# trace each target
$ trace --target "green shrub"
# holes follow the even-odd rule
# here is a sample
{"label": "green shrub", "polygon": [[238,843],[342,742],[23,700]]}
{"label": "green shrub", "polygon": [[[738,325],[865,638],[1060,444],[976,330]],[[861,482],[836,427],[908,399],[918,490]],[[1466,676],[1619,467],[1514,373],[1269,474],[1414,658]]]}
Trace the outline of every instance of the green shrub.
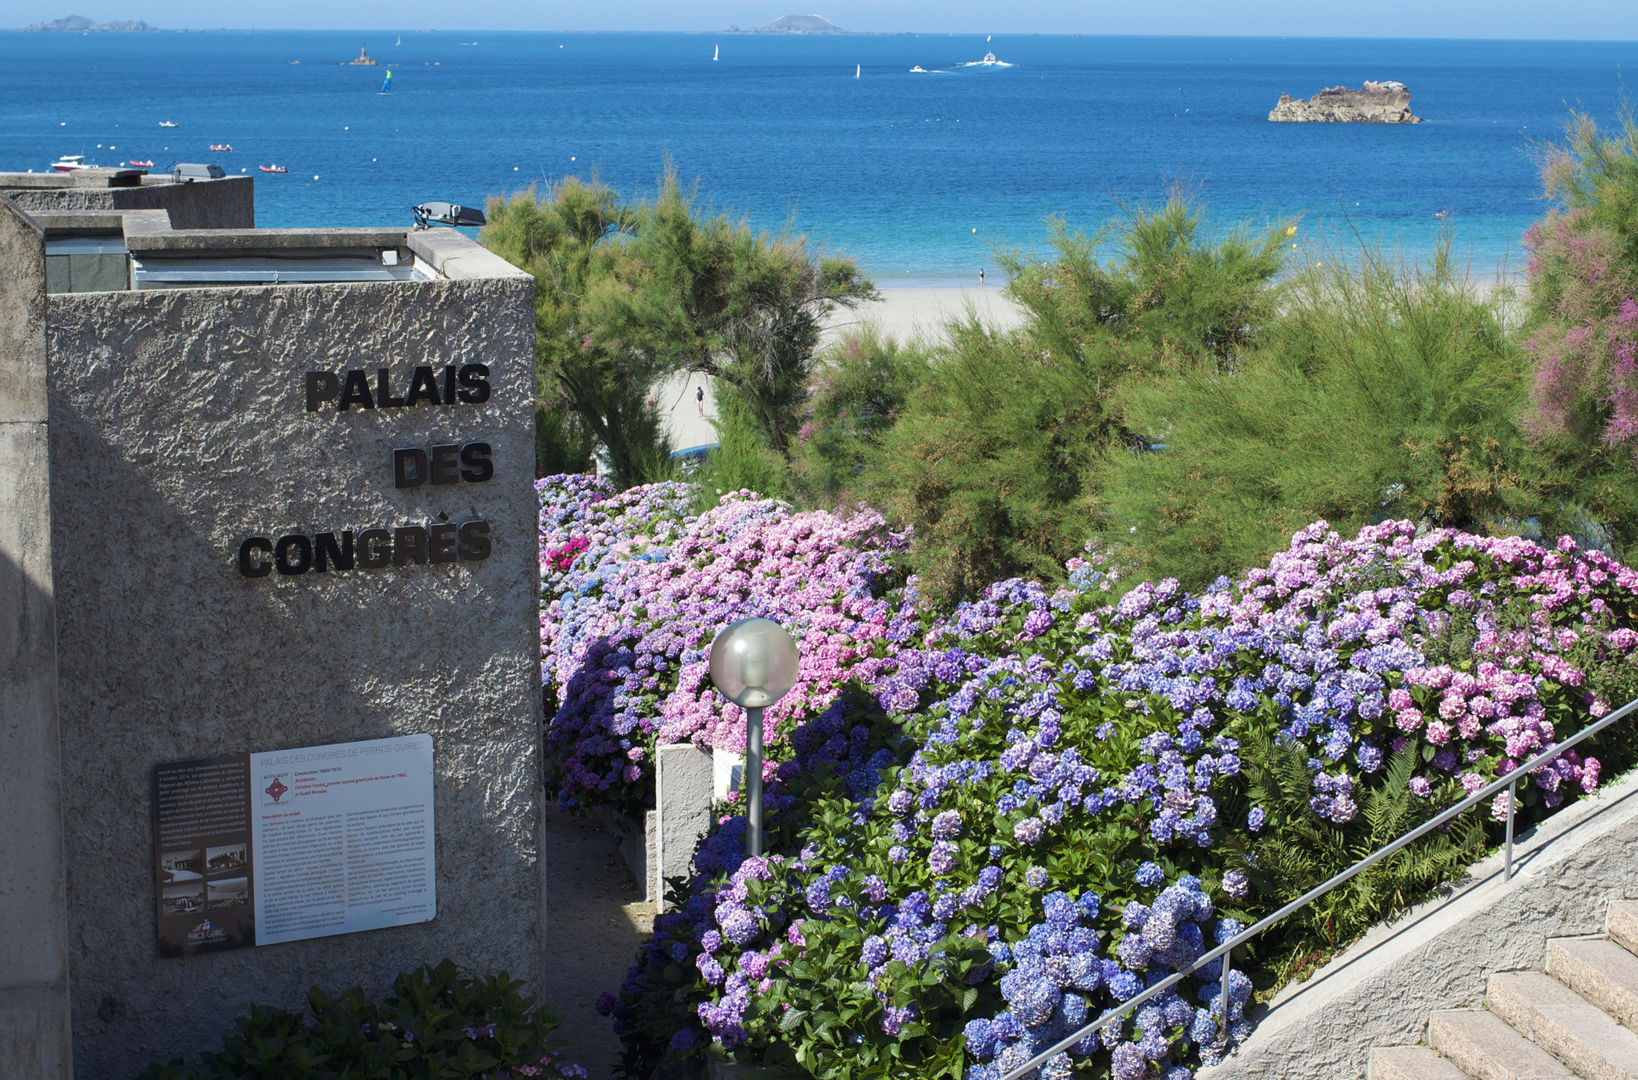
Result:
{"label": "green shrub", "polygon": [[1162,452],[1112,453],[1101,462],[1099,477],[1110,536],[1122,540],[1150,578],[1175,577],[1191,588],[1265,560],[1307,522],[1322,518],[1344,532],[1391,516],[1487,534],[1509,531],[1506,523],[1537,515],[1546,528],[1555,501],[1534,478],[1528,448],[1515,420],[1524,404],[1526,362],[1490,298],[1452,273],[1443,257],[1425,269],[1406,270],[1366,251],[1354,266],[1337,258],[1290,281],[1283,309],[1229,372],[1198,365],[1126,382],[1115,397],[1126,422],[1165,446]]}
{"label": "green shrub", "polygon": [[316,987],[308,992],[309,1018],[271,1006],[253,1006],[250,1014],[237,1019],[220,1052],[206,1052],[197,1066],[185,1064],[183,1058],[149,1066],[140,1080],[342,1080],[457,1080],[461,1078],[586,1077],[585,1069],[562,1060],[548,1037],[560,1020],[519,991],[524,985],[503,973],[486,979],[463,976],[447,958],[435,967],[425,965],[396,979],[391,993],[377,1003],[356,987],[333,996]]}
{"label": "green shrub", "polygon": [[[1208,243],[1203,237],[1203,209],[1176,190],[1159,209],[1127,209],[1127,220],[1090,237],[1070,232],[1061,221],[1053,221],[1050,239],[1058,258],[1041,264],[1015,254],[1001,259],[1010,280],[1005,292],[1027,310],[1027,334],[1038,351],[1097,370],[1107,390],[1125,374],[1201,364],[1214,369],[1230,368],[1273,311],[1277,294],[1270,286],[1280,267],[1281,249],[1296,227],[1283,222],[1268,228],[1258,240],[1236,231]],[[1106,265],[1097,261],[1098,252],[1112,248],[1116,257]]]}
{"label": "green shrub", "polygon": [[739,397],[722,396],[717,399],[718,415],[712,422],[718,437],[718,446],[707,453],[702,463],[690,478],[697,484],[693,510],[695,514],[703,513],[717,505],[722,495],[743,489],[774,498],[783,498],[787,490],[787,470],[784,458],[766,446],[761,428],[750,405]]}
{"label": "green shrub", "polygon": [[575,413],[554,398],[542,396],[538,398],[535,413],[535,450],[537,475],[544,476],[586,472],[590,470],[596,441]]}
{"label": "green shrub", "polygon": [[[1098,461],[1148,436],[1120,413],[1116,394],[1125,381],[1167,372],[1232,370],[1272,313],[1283,228],[1272,229],[1256,243],[1236,233],[1207,244],[1201,237],[1201,214],[1179,195],[1155,211],[1134,213],[1121,229],[1089,238],[1055,225],[1052,239],[1058,258],[1045,264],[1006,259],[1007,295],[1026,310],[1026,322],[1016,333],[985,328],[973,315],[946,328],[951,345],[934,356],[896,423],[868,458],[859,488],[876,506],[917,531],[911,562],[926,595],[937,604],[972,597],[991,582],[1019,575],[1052,582],[1094,532],[1100,508]],[[1117,254],[1107,266],[1095,257],[1107,242]]]}
{"label": "green shrub", "polygon": [[[1240,833],[1230,839],[1229,850],[1245,850],[1253,888],[1263,895],[1297,898],[1436,816],[1466,796],[1459,782],[1449,778],[1426,798],[1413,797],[1408,781],[1424,762],[1418,747],[1390,755],[1380,782],[1363,787],[1359,814],[1344,825],[1323,821],[1311,812],[1312,782],[1304,748],[1259,734],[1242,743],[1249,803],[1260,806],[1278,825],[1253,838]],[[1388,857],[1289,917],[1282,925],[1246,950],[1257,959],[1257,979],[1274,990],[1303,977],[1374,924],[1433,894],[1442,885],[1457,878],[1486,851],[1485,823],[1478,812],[1469,812]]]}
{"label": "green shrub", "polygon": [[1085,541],[1091,520],[1084,484],[1104,433],[1096,376],[1081,366],[1037,358],[1011,334],[990,330],[971,318],[947,328],[951,341],[910,396],[898,422],[867,453],[857,490],[891,519],[914,526],[916,539],[909,558],[924,593],[937,603],[970,598],[991,582],[1019,575],[1052,580]]}
{"label": "green shrub", "polygon": [[869,455],[898,421],[909,396],[928,374],[930,350],[918,342],[901,343],[869,327],[848,335],[821,355],[812,383],[806,418],[792,448],[792,486],[805,501],[824,509],[848,500]]}

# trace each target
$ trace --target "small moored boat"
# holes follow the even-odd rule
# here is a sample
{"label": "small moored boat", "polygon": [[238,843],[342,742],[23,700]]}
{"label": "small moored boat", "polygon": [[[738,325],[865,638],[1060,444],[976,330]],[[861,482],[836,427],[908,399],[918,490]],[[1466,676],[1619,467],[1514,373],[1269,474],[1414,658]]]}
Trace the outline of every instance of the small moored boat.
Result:
{"label": "small moored boat", "polygon": [[288,173],[288,169],[286,166],[274,164],[258,165],[259,171],[266,173],[272,173],[279,174]]}
{"label": "small moored boat", "polygon": [[126,166],[132,167],[151,168],[156,166],[154,160],[131,159],[125,162]]}
{"label": "small moored boat", "polygon": [[174,122],[168,120],[159,122],[158,125],[163,128],[176,128],[178,125]]}
{"label": "small moored boat", "polygon": [[69,172],[98,167],[84,160],[83,155],[65,155],[52,163],[50,169],[59,172]]}
{"label": "small moored boat", "polygon": [[231,152],[234,148],[229,144],[211,144],[209,148],[211,151],[220,152]]}

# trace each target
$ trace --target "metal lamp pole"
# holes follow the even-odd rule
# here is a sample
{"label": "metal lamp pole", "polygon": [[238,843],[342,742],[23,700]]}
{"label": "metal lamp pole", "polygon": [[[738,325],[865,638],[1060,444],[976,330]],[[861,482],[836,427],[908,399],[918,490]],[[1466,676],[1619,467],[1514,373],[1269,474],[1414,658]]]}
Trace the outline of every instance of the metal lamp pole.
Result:
{"label": "metal lamp pole", "polygon": [[747,735],[745,783],[747,802],[746,852],[752,857],[763,854],[763,709],[777,702],[794,686],[799,657],[793,640],[778,624],[764,618],[738,620],[718,633],[710,649],[710,670],[715,687],[747,713]]}
{"label": "metal lamp pole", "polygon": [[746,782],[748,827],[746,837],[746,851],[749,856],[761,856],[763,844],[763,782],[762,769],[763,753],[762,706],[747,707],[747,727]]}

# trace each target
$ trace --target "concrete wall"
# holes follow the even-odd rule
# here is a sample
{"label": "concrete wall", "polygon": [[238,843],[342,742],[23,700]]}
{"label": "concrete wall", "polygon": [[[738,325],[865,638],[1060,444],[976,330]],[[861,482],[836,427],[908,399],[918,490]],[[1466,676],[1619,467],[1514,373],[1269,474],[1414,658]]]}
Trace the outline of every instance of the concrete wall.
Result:
{"label": "concrete wall", "polygon": [[43,234],[4,199],[0,198],[0,333],[0,822],[0,994],[0,1077],[68,1078],[70,1069],[67,938],[62,829],[47,428],[44,250]]}
{"label": "concrete wall", "polygon": [[65,211],[107,210],[111,211],[155,209],[168,211],[173,229],[246,229],[254,227],[254,178],[249,175],[189,183],[174,183],[165,175],[147,177],[141,186],[115,187],[89,182],[108,171],[98,169],[95,176],[66,174],[82,183],[63,182],[60,175],[31,174],[40,181],[54,181],[48,186],[23,186],[28,175],[0,174],[0,190],[9,194],[24,211],[32,215]]}
{"label": "concrete wall", "polygon": [[1601,934],[1611,900],[1638,898],[1638,772],[1588,799],[1561,811],[1521,838],[1515,849],[1515,876],[1506,881],[1500,852],[1477,865],[1453,895],[1428,902],[1375,929],[1308,980],[1279,994],[1260,1017],[1250,1038],[1220,1065],[1197,1072],[1198,1080],[1353,1080],[1365,1076],[1370,1048],[1425,1042],[1430,1011],[1480,1005],[1493,972],[1543,969],[1548,938]]}
{"label": "concrete wall", "polygon": [[[233,1018],[257,1001],[301,1009],[309,985],[384,990],[394,973],[448,956],[470,969],[537,980],[542,969],[537,559],[533,461],[533,281],[454,233],[417,234],[408,245],[459,280],[58,295],[48,298],[53,537],[55,541],[75,1066],[91,1077],[128,1077],[150,1061],[216,1046]],[[423,732],[434,736],[438,917],[427,924],[177,959],[157,957],[149,780],[157,762]],[[439,517],[491,522],[494,552],[487,561],[246,579],[235,566],[243,537],[423,524]],[[304,372],[385,367],[402,381],[416,365],[487,363],[493,392],[485,404],[379,410],[305,410]],[[477,440],[493,445],[493,481],[395,490],[392,449]]]}
{"label": "concrete wall", "polygon": [[141,188],[114,189],[113,208],[117,210],[159,209],[168,211],[174,229],[248,229],[254,227],[254,178],[247,175],[202,182],[182,183],[144,184]]}

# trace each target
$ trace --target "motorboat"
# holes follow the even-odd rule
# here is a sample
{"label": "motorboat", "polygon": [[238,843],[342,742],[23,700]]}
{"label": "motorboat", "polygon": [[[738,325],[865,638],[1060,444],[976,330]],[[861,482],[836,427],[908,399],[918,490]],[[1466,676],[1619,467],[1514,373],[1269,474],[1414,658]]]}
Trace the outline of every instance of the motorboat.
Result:
{"label": "motorboat", "polygon": [[981,60],[964,62],[960,67],[998,67],[1005,68],[1013,66],[1010,62],[997,59],[993,51],[987,51]]}
{"label": "motorboat", "polygon": [[176,128],[178,125],[174,122],[168,120],[159,122],[158,125],[163,128]]}
{"label": "motorboat", "polygon": [[272,164],[258,165],[259,171],[266,173],[283,174],[289,172],[288,167],[282,165]]}
{"label": "motorboat", "polygon": [[84,160],[83,155],[65,155],[51,164],[50,168],[57,172],[71,172],[91,168],[96,168],[97,166]]}
{"label": "motorboat", "polygon": [[125,162],[126,166],[134,167],[149,168],[155,167],[155,163],[153,160],[131,159]]}
{"label": "motorboat", "polygon": [[211,144],[209,148],[211,151],[220,152],[231,152],[234,148],[229,144]]}

